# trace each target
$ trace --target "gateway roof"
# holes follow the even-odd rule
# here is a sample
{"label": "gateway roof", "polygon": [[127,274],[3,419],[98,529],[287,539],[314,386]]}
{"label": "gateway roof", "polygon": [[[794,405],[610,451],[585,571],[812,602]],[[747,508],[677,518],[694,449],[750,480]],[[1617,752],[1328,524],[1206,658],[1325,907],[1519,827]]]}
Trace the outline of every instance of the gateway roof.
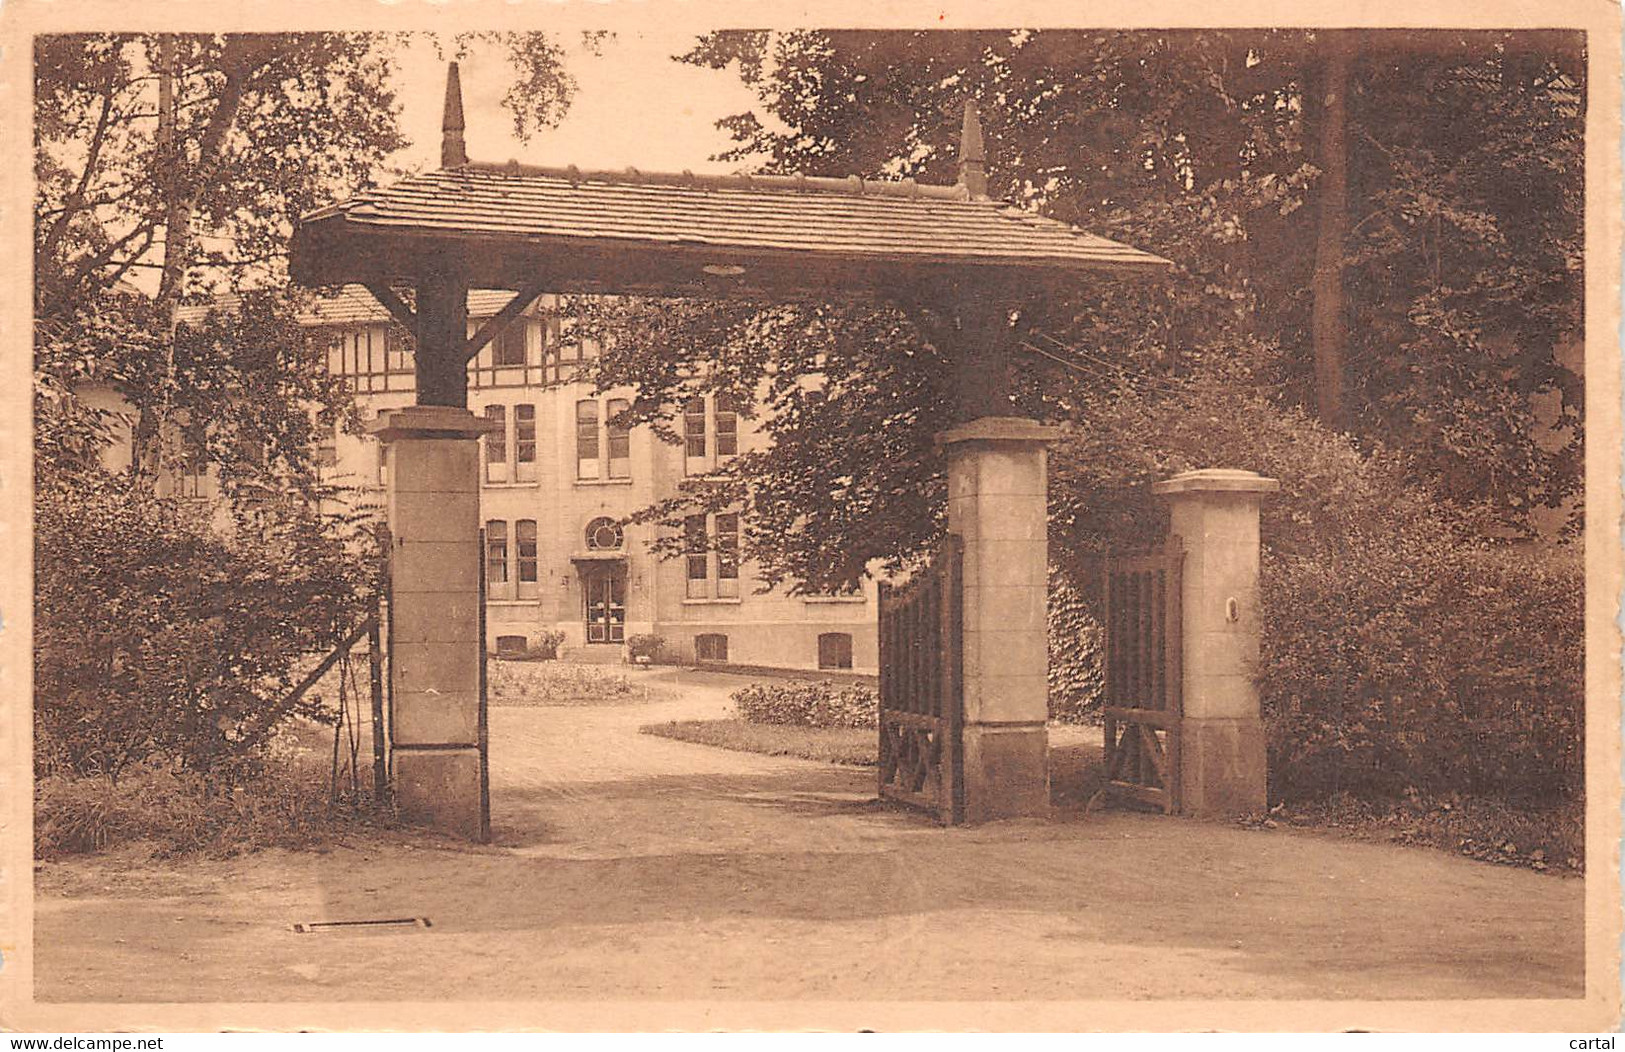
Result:
{"label": "gateway roof", "polygon": [[305,226],[340,225],[358,230],[483,236],[567,247],[574,242],[628,247],[704,247],[750,253],[793,253],[833,259],[1079,268],[1167,266],[1163,258],[1015,207],[972,197],[963,186],[941,187],[912,183],[777,176],[704,176],[545,169],[469,164],[413,176],[304,217]]}

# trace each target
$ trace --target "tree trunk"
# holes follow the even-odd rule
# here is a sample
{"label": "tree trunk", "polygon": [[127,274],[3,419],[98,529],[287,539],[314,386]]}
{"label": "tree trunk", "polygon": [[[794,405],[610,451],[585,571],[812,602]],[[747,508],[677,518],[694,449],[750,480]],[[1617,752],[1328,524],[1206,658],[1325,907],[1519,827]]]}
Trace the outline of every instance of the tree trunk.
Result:
{"label": "tree trunk", "polygon": [[1348,196],[1347,95],[1349,84],[1350,31],[1326,31],[1323,70],[1319,83],[1319,115],[1318,160],[1322,173],[1318,189],[1318,230],[1312,283],[1312,340],[1317,414],[1323,425],[1339,430],[1345,429],[1344,368],[1346,333],[1345,303],[1342,269],[1347,228]]}
{"label": "tree trunk", "polygon": [[[184,259],[184,247],[176,245],[175,202],[178,195],[179,167],[177,163],[174,93],[175,42],[172,35],[160,34],[156,41],[156,70],[158,94],[153,175],[160,185],[160,199],[166,203],[164,218],[164,252],[157,300],[160,323],[165,326],[164,339],[165,368],[161,382],[167,384],[174,373],[173,331],[179,284],[174,275],[171,260]],[[166,425],[168,398],[166,393],[157,406],[141,405],[133,435],[132,472],[155,486],[161,466],[162,437]]]}
{"label": "tree trunk", "polygon": [[228,43],[221,61],[225,77],[216,105],[200,138],[195,166],[189,166],[176,132],[174,85],[174,38],[163,34],[158,38],[159,70],[159,105],[155,179],[159,181],[164,202],[164,244],[159,285],[155,300],[156,316],[163,329],[165,368],[161,383],[165,385],[155,417],[146,429],[148,439],[161,449],[168,420],[169,386],[174,382],[176,318],[185,280],[192,261],[192,222],[199,195],[212,175],[240,108],[246,81],[253,64],[254,45],[235,41]]}

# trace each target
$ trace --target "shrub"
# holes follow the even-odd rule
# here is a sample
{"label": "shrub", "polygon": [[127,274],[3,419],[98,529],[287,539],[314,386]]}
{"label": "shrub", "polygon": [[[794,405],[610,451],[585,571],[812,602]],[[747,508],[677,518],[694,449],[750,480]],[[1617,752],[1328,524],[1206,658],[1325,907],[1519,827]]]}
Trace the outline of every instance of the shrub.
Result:
{"label": "shrub", "polygon": [[1397,797],[1409,790],[1462,792],[1477,796],[1553,798],[1582,791],[1584,573],[1577,559],[1534,549],[1499,549],[1463,545],[1421,548],[1404,535],[1358,536],[1341,550],[1269,559],[1263,590],[1263,647],[1258,670],[1269,734],[1273,796],[1283,799],[1323,799],[1341,791],[1364,797]]}
{"label": "shrub", "polygon": [[545,630],[536,637],[534,644],[530,647],[529,656],[541,660],[553,660],[557,658],[560,647],[565,639],[565,635],[562,631],[554,630]]}
{"label": "shrub", "polygon": [[158,499],[125,477],[105,477],[39,488],[35,506],[35,725],[37,737],[50,744],[41,757],[63,771],[117,778],[126,767],[150,761],[173,763],[193,772],[230,771],[236,758],[290,714],[318,716],[318,702],[310,696],[291,714],[278,707],[314,654],[328,653],[358,622],[370,565],[330,532],[330,522],[297,511],[266,521],[261,529],[223,533],[182,502]]}
{"label": "shrub", "polygon": [[488,665],[488,694],[492,704],[540,704],[593,701],[613,702],[648,699],[649,689],[641,683],[635,685],[627,674],[613,667],[567,663],[541,664],[522,662],[495,661]]}
{"label": "shrub", "polygon": [[828,680],[816,681],[788,681],[750,684],[733,693],[732,698],[741,716],[749,722],[820,727],[868,728],[878,726],[878,693],[872,688],[858,684],[837,684]]}
{"label": "shrub", "polygon": [[651,663],[658,662],[665,645],[663,637],[652,634],[637,634],[627,639],[627,648],[629,657],[634,660],[640,657],[647,657]]}

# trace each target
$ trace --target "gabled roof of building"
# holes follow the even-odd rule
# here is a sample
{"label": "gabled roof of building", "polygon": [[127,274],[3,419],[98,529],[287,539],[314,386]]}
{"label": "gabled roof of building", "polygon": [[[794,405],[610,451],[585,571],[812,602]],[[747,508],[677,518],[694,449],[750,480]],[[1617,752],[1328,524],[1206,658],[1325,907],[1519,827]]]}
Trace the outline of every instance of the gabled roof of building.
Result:
{"label": "gabled roof of building", "polygon": [[[388,312],[363,285],[346,285],[319,295],[310,307],[300,312],[298,319],[302,325],[354,325],[384,323],[390,319]],[[486,318],[494,315],[513,298],[513,293],[508,290],[471,289],[468,296],[468,313],[470,318]],[[233,294],[221,294],[208,303],[180,305],[177,310],[177,320],[184,324],[194,324],[202,321],[212,311],[232,312],[237,309],[241,298]]]}
{"label": "gabled roof of building", "polygon": [[[319,297],[311,308],[301,313],[300,322],[309,325],[329,325],[382,323],[390,320],[389,313],[366,288],[360,285],[341,286],[335,293]],[[468,294],[468,314],[470,318],[486,318],[494,315],[513,298],[512,291],[473,289]]]}

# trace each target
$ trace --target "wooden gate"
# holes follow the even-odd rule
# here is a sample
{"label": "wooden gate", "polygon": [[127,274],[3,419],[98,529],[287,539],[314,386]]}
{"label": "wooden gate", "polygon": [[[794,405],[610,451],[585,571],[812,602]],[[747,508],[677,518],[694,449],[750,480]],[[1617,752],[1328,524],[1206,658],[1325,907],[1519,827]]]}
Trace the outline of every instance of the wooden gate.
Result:
{"label": "wooden gate", "polygon": [[1106,558],[1102,582],[1105,614],[1105,753],[1108,784],[1103,791],[1159,806],[1168,814],[1180,807],[1180,727],[1182,712],[1182,569],[1185,554],[1176,536],[1150,552],[1112,554]]}
{"label": "wooden gate", "polygon": [[963,546],[959,537],[950,535],[928,566],[900,588],[882,581],[879,588],[879,791],[881,796],[933,812],[943,824],[959,824],[964,818],[962,654]]}

